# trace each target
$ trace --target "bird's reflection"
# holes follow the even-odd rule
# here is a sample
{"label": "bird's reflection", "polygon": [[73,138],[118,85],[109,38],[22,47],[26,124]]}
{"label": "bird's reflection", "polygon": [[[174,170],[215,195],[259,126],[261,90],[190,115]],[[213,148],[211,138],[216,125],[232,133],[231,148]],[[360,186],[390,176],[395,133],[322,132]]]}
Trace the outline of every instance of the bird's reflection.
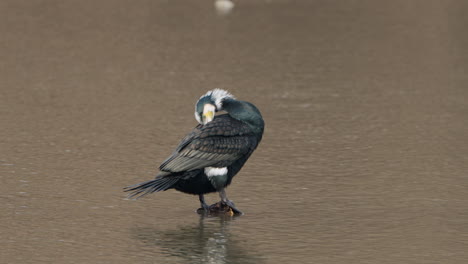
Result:
{"label": "bird's reflection", "polygon": [[230,233],[230,228],[235,222],[237,217],[233,216],[207,216],[201,215],[198,224],[178,227],[173,230],[158,230],[154,228],[136,228],[133,232],[137,239],[141,240],[148,246],[157,246],[158,251],[169,256],[174,256],[183,259],[182,263],[214,263],[218,264],[229,263],[260,263],[261,258],[257,255],[249,254],[256,251],[249,248],[248,250],[242,246],[242,242]]}

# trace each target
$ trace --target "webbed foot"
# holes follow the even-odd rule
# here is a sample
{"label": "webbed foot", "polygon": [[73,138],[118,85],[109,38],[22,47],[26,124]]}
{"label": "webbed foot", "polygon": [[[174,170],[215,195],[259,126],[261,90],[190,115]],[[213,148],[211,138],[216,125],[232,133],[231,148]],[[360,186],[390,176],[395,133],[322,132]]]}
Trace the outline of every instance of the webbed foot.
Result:
{"label": "webbed foot", "polygon": [[243,212],[236,208],[233,202],[229,200],[225,202],[227,206],[229,206],[234,213],[234,214],[239,215],[243,215]]}
{"label": "webbed foot", "polygon": [[238,209],[237,209],[231,201],[226,202],[222,201],[217,202],[217,203],[210,205],[208,209],[200,208],[197,211],[198,214],[211,215],[226,215],[230,216],[239,215],[243,215],[243,213]]}

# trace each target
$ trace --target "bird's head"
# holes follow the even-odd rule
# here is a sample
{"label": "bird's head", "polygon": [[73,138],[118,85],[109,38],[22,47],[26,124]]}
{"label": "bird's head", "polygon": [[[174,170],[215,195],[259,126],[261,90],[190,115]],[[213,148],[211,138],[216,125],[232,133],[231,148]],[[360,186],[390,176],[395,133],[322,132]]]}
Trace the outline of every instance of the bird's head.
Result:
{"label": "bird's head", "polygon": [[195,118],[199,123],[204,125],[213,120],[216,112],[223,110],[223,101],[226,99],[235,99],[233,95],[226,91],[218,88],[209,91],[200,97],[195,106]]}

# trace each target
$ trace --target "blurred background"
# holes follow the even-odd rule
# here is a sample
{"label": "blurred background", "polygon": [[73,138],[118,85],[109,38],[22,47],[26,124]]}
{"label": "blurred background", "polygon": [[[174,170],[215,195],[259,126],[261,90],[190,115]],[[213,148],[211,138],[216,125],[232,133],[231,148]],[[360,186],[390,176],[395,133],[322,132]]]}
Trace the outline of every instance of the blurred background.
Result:
{"label": "blurred background", "polygon": [[[202,1],[176,0],[136,1],[102,0],[97,1],[5,0],[0,3],[0,257],[3,263],[419,263],[467,263],[468,259],[468,71],[468,4],[464,1],[330,1],[268,0]],[[246,215],[239,217],[201,217],[194,212],[199,206],[197,197],[170,190],[135,201],[126,199],[122,187],[154,178],[159,165],[172,151],[182,137],[195,126],[194,104],[201,95],[216,87],[227,89],[239,99],[253,102],[262,112],[267,126],[262,143],[228,189],[229,196]],[[214,193],[206,198],[213,204],[219,198]]]}

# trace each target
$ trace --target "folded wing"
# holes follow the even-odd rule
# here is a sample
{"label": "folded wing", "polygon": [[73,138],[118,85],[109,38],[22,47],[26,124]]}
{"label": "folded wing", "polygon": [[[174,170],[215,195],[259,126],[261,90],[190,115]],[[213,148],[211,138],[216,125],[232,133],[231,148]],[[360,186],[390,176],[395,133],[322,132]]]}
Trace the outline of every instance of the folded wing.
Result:
{"label": "folded wing", "polygon": [[252,146],[256,145],[254,141],[256,140],[248,126],[242,122],[232,118],[228,115],[221,115],[216,117],[213,121],[205,125],[199,125],[185,137],[172,155],[165,161],[161,164],[160,169],[163,173],[168,172],[172,173],[200,169],[207,167],[225,167],[230,165],[243,156],[250,152]]}

